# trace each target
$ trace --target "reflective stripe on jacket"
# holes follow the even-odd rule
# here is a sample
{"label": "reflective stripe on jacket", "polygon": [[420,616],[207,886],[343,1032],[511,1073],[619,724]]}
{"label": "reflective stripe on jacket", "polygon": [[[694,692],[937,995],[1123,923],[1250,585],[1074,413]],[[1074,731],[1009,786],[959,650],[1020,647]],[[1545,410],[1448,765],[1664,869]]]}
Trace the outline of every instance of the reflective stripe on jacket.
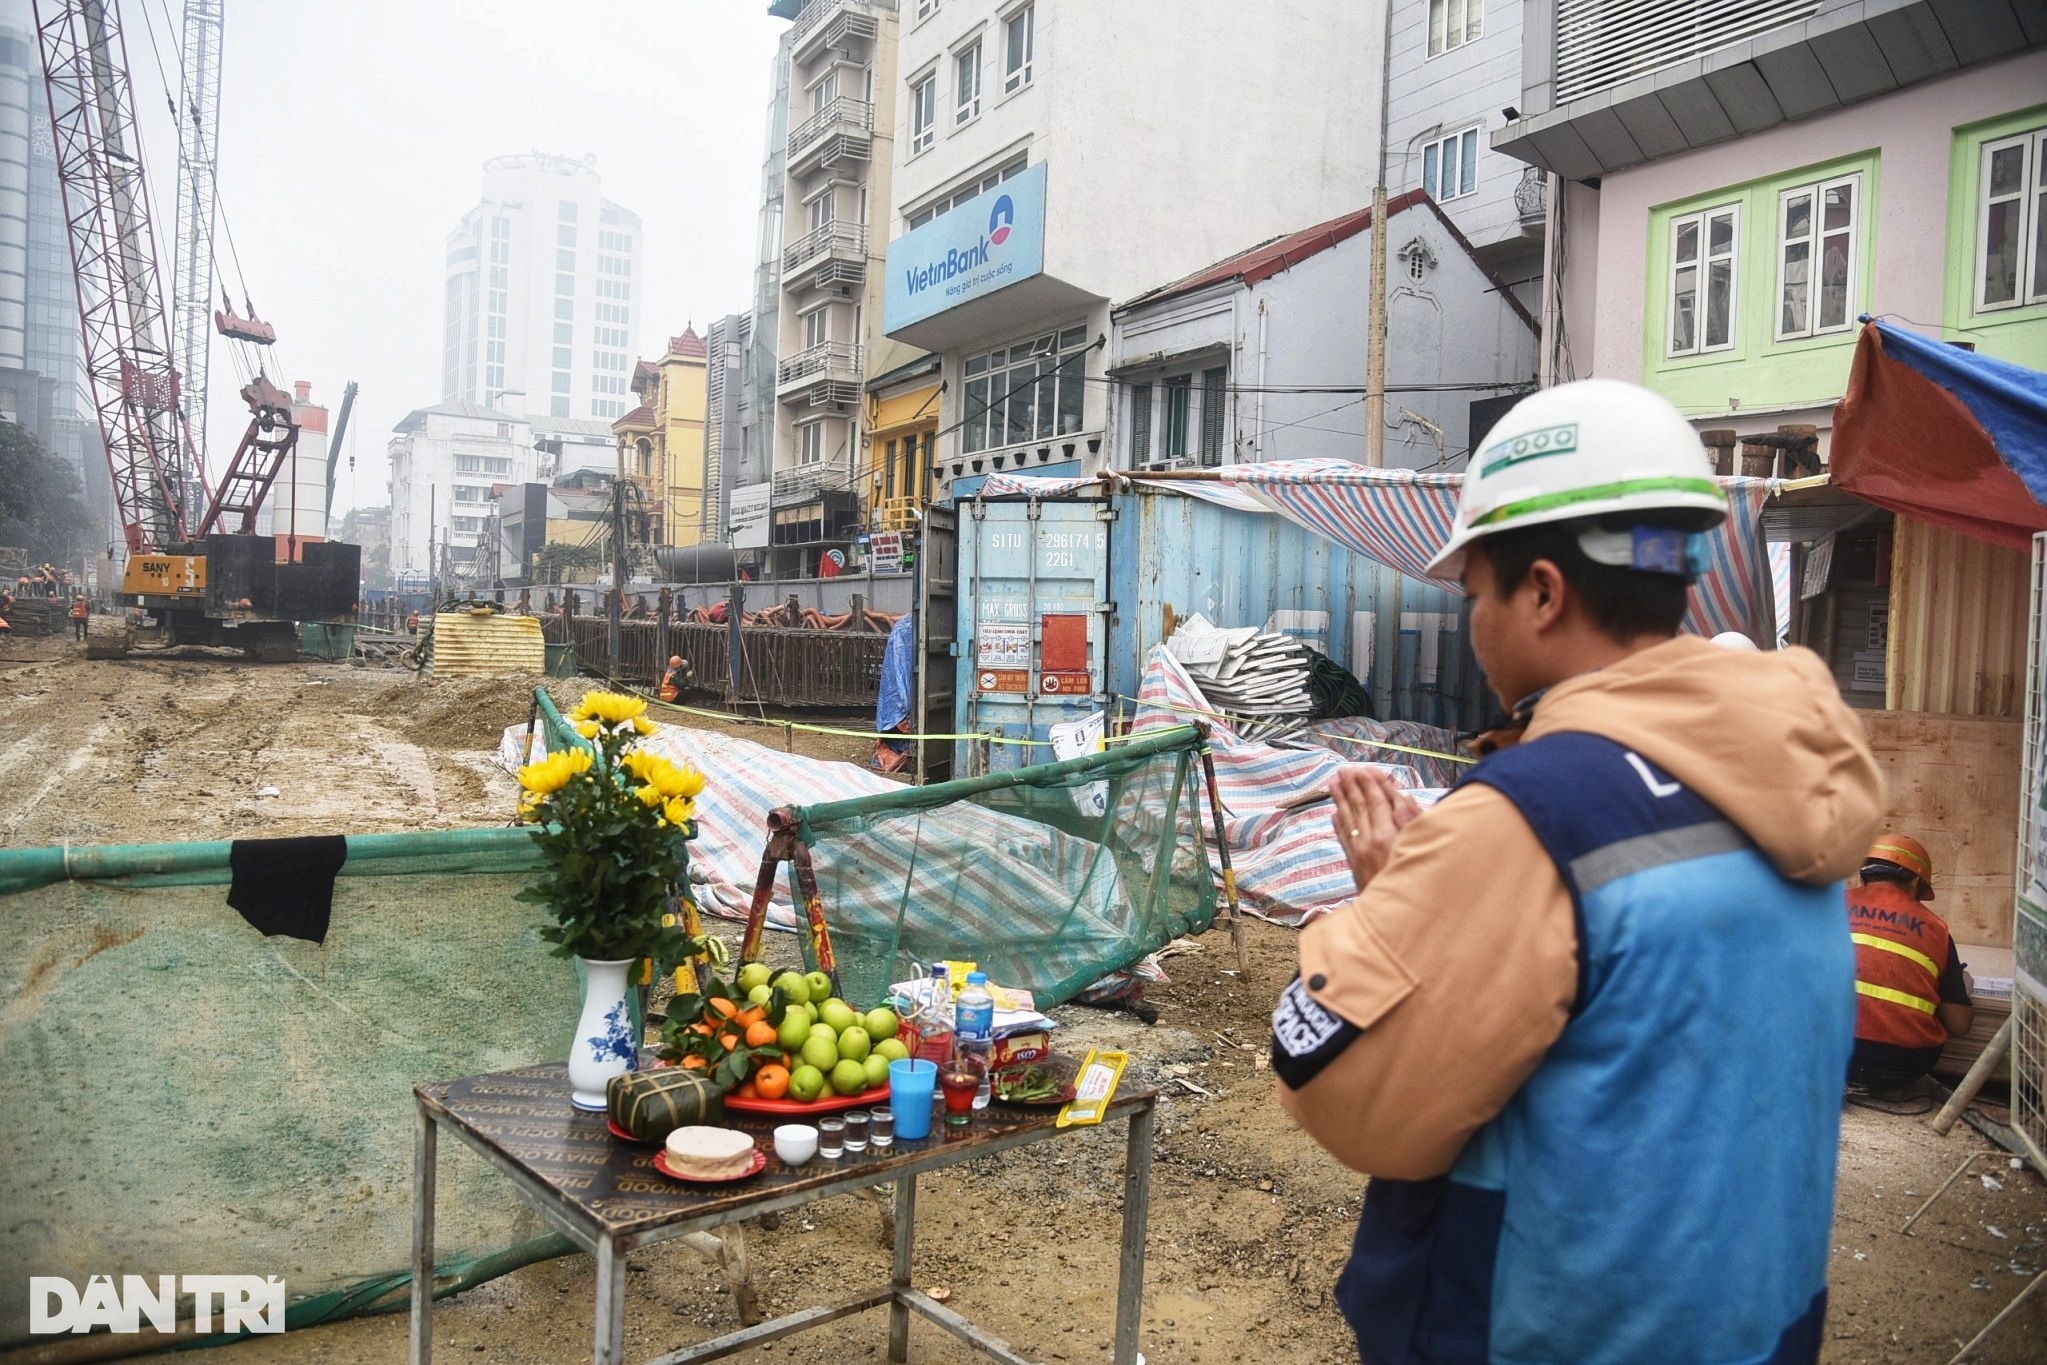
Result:
{"label": "reflective stripe on jacket", "polygon": [[1948,958],[1950,935],[1944,922],[1900,885],[1877,882],[1850,890],[1847,897],[1852,941],[1856,947],[1857,1039],[1909,1048],[1940,1047],[1947,1041],[1946,1029],[1938,1020],[1939,978]]}

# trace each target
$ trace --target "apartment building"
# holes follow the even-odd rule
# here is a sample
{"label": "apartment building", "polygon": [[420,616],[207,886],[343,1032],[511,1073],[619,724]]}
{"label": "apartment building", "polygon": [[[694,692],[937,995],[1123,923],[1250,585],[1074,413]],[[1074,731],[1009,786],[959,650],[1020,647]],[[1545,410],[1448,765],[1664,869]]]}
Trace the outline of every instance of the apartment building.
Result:
{"label": "apartment building", "polygon": [[1834,407],[1846,386],[1861,314],[1877,314],[2036,368],[2047,367],[2047,11],[2019,0],[1822,0],[1711,6],[1699,0],[1652,0],[1632,26],[1587,24],[1592,0],[1525,0],[1521,118],[1493,134],[1493,149],[1554,175],[1564,187],[1548,252],[1559,283],[1545,322],[1545,353],[1563,358],[1557,377],[1594,374],[1639,381],[1660,391],[1703,427],[1747,434],[1789,424],[1815,426],[1824,456]]}
{"label": "apartment building", "polygon": [[[880,306],[883,252],[891,210],[890,179],[899,11],[895,0],[780,0],[768,12],[791,20],[786,104],[778,291],[774,318],[777,360],[768,568],[775,576],[812,575],[824,553],[849,549],[860,526],[859,476],[865,472],[861,408],[868,356],[862,340]],[[756,328],[767,325],[757,308]]]}
{"label": "apartment building", "polygon": [[890,340],[940,356],[932,497],[957,496],[990,472],[1081,472],[1107,466],[1116,385],[1106,362],[1111,307],[1265,239],[1346,214],[1371,197],[1380,145],[1384,9],[1329,0],[1271,0],[1227,23],[1196,22],[1172,0],[904,0],[895,83],[893,205],[881,329]]}

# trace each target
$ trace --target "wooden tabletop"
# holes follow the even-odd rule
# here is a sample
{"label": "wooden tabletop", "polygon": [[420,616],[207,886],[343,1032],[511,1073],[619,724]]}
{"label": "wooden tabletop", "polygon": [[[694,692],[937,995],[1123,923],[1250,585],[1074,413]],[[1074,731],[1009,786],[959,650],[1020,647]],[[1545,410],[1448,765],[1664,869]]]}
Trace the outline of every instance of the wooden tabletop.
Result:
{"label": "wooden tabletop", "polygon": [[[644,1232],[667,1223],[741,1217],[747,1208],[802,1191],[885,1182],[905,1168],[969,1159],[1003,1139],[1056,1128],[1057,1108],[1018,1108],[992,1103],[966,1128],[948,1128],[936,1113],[929,1137],[828,1160],[818,1158],[795,1168],[784,1164],[773,1151],[773,1130],[778,1124],[816,1120],[728,1112],[720,1125],[751,1134],[768,1163],[759,1175],[726,1184],[682,1182],[663,1175],[652,1164],[662,1145],[630,1143],[611,1134],[604,1114],[573,1109],[565,1063],[553,1063],[414,1087],[420,1102],[441,1121],[466,1131],[608,1235]],[[1124,1084],[1106,1117],[1121,1118],[1156,1101],[1156,1091]]]}

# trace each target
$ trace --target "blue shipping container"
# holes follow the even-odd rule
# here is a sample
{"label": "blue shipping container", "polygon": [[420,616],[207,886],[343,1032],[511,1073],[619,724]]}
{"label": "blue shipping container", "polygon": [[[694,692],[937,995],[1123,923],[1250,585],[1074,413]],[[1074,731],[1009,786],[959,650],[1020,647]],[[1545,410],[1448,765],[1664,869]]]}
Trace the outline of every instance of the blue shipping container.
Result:
{"label": "blue shipping container", "polygon": [[[1099,711],[1133,710],[1145,660],[1179,621],[1198,613],[1220,627],[1254,626],[1293,635],[1350,669],[1371,690],[1376,715],[1470,731],[1499,715],[1468,645],[1463,598],[1440,587],[1401,575],[1277,515],[1239,511],[1154,486],[1049,499],[965,499],[960,502],[957,722],[961,733],[1045,740],[1051,727]],[[1050,757],[1019,745],[994,745],[986,761],[998,769]],[[962,752],[960,772],[976,761]]]}

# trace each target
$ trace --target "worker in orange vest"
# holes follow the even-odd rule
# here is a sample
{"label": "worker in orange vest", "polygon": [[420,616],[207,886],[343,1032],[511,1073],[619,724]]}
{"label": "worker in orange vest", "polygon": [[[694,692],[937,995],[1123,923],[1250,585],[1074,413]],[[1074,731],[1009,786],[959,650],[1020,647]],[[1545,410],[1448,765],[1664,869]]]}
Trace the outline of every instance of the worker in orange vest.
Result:
{"label": "worker in orange vest", "polygon": [[75,639],[81,641],[86,638],[90,608],[85,596],[81,593],[74,595],[68,614],[73,625]]}
{"label": "worker in orange vest", "polygon": [[1869,849],[1860,872],[1861,884],[1846,893],[1856,958],[1857,1021],[1848,1079],[1871,1089],[1896,1089],[1929,1074],[1949,1038],[1968,1033],[1974,1014],[1961,962],[1946,923],[1926,905],[1934,899],[1933,868],[1929,854],[1920,842],[1901,833],[1884,833]]}
{"label": "worker in orange vest", "polygon": [[693,684],[693,671],[682,655],[669,658],[668,667],[661,677],[657,694],[662,702],[675,703],[685,689]]}

